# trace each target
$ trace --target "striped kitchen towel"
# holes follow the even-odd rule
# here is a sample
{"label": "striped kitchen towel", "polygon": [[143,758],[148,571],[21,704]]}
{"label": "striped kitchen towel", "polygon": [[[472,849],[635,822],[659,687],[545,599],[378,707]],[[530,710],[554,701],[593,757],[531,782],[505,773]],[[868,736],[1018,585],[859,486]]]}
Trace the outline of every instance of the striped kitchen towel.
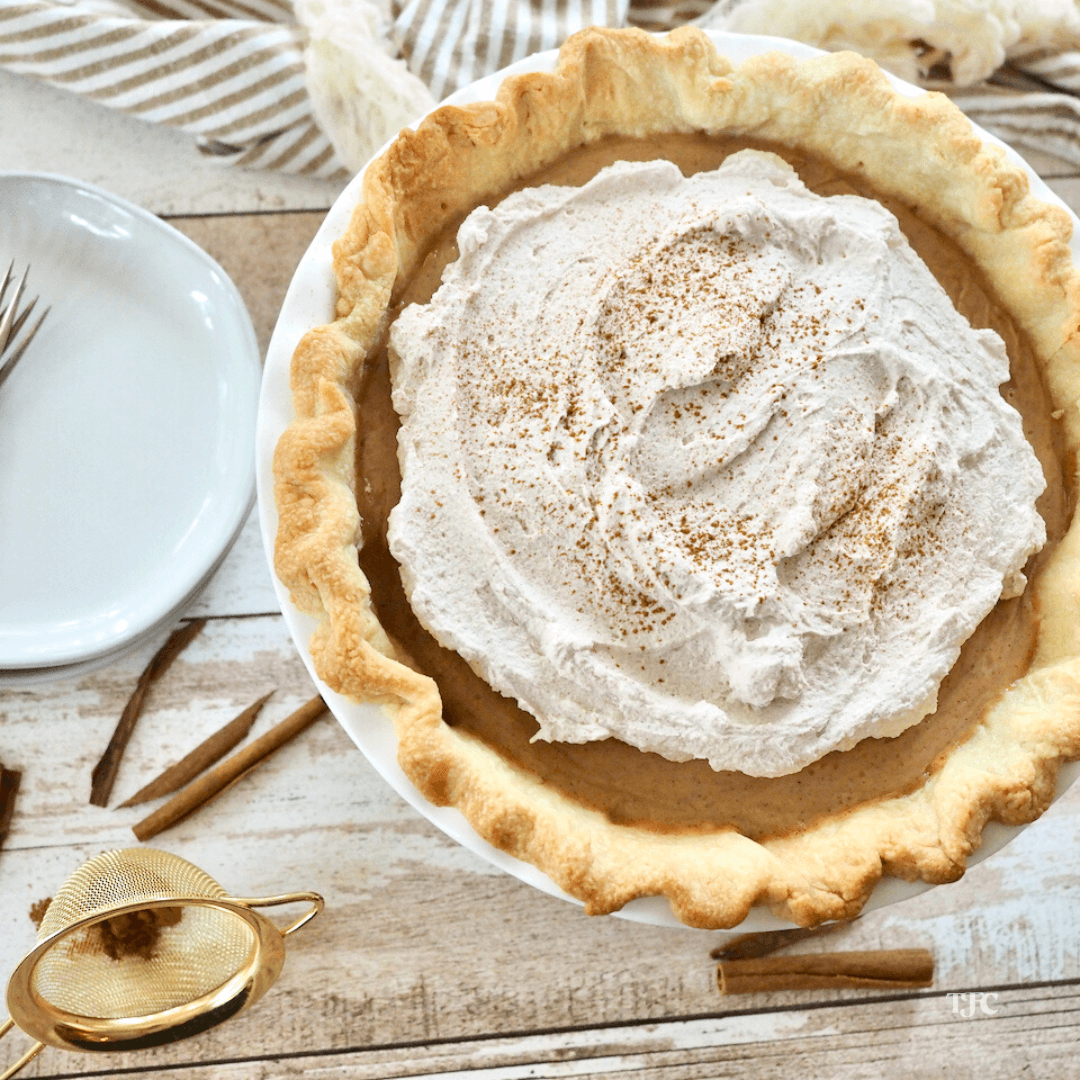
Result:
{"label": "striped kitchen towel", "polygon": [[[433,104],[428,90],[392,53],[387,39],[376,31],[370,0],[359,0],[343,41],[333,40],[334,22],[321,4],[262,0],[0,0],[0,66],[17,73],[32,75],[96,101],[151,121],[173,125],[193,134],[203,153],[239,165],[325,177],[342,175],[358,165],[348,155],[373,149],[391,132]],[[336,146],[334,123],[364,123],[365,130]],[[299,21],[305,8],[310,10],[310,26]]]}
{"label": "striped kitchen towel", "polygon": [[1073,0],[883,0],[815,0],[814,5],[777,0],[259,0],[0,0],[0,68],[32,76],[147,120],[174,125],[192,134],[202,152],[223,162],[322,177],[342,177],[360,168],[380,144],[456,88],[537,51],[557,47],[568,35],[588,25],[633,25],[660,31],[692,21],[719,29],[789,36],[825,48],[855,47],[906,78],[949,91],[972,118],[1009,141],[1045,149],[1080,165],[1080,52],[1080,14]]}
{"label": "striped kitchen towel", "polygon": [[1015,58],[996,71],[985,83],[948,92],[958,106],[975,122],[997,135],[1007,143],[1044,150],[1080,167],[1080,51],[1036,49]]}
{"label": "striped kitchen towel", "polygon": [[557,47],[568,35],[588,25],[625,25],[628,0],[389,0],[151,0],[0,0],[0,68],[37,78],[149,121],[174,125],[194,135],[201,152],[228,163],[322,177],[341,177],[360,168],[379,145],[458,87],[539,50]]}
{"label": "striped kitchen towel", "polygon": [[305,84],[302,37],[284,0],[249,0],[208,4],[150,2],[126,7],[103,0],[68,4],[42,0],[4,0],[0,5],[0,65],[13,72],[32,75],[106,105],[127,111],[146,120],[175,125],[193,134],[204,153],[241,164],[327,177],[342,168],[331,145],[315,123]]}
{"label": "striped kitchen towel", "polygon": [[536,52],[558,47],[573,32],[591,25],[622,27],[627,21],[627,0],[407,0],[403,3],[394,0],[392,34],[411,70],[421,77],[437,99],[470,82]]}

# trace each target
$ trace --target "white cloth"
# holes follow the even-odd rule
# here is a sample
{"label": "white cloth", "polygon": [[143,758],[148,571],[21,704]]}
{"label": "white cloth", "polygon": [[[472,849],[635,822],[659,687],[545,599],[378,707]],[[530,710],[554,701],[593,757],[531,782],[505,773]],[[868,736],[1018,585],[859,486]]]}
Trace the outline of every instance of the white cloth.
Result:
{"label": "white cloth", "polygon": [[1080,50],[1080,11],[1075,0],[816,0],[812,3],[796,3],[789,0],[719,0],[696,23],[704,28],[788,37],[831,51],[850,49],[875,59],[884,68],[906,80],[948,93],[972,120],[1009,143],[1046,151],[1080,166]]}
{"label": "white cloth", "polygon": [[792,38],[830,51],[850,49],[875,59],[882,67],[911,82],[946,81],[961,88],[989,78],[1007,59],[1034,49],[1080,44],[1080,15],[1073,0],[816,0],[812,3],[794,3],[789,0],[719,0],[698,25],[741,33],[766,34]]}

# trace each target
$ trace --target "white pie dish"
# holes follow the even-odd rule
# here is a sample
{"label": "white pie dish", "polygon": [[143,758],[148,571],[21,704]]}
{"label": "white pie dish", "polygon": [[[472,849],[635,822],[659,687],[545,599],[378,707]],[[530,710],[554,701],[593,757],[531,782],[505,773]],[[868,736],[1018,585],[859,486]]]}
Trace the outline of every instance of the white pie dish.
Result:
{"label": "white pie dish", "polygon": [[121,655],[175,618],[219,564],[241,527],[254,498],[253,442],[261,366],[254,330],[240,295],[221,267],[186,237],[147,211],[87,183],[48,174],[0,173],[0,256],[31,267],[27,290],[53,309],[0,396],[0,682],[13,684],[76,673]]}
{"label": "white pie dish", "polygon": [[[261,521],[268,550],[272,551],[276,525],[270,460],[279,436],[293,416],[286,374],[293,350],[303,333],[313,326],[331,321],[336,290],[331,271],[330,245],[343,233],[359,193],[359,177],[341,196],[297,271],[269,350],[260,415],[258,459]],[[483,842],[456,811],[430,805],[412,786],[396,764],[396,743],[390,724],[371,706],[360,706],[324,689],[327,699],[346,730],[387,781],[432,822],[470,849],[521,879],[553,895],[567,897],[546,875]],[[818,54],[816,49],[777,39],[741,37],[716,33],[710,35],[720,51],[737,63],[755,53],[776,49],[802,58]],[[448,103],[460,104],[492,97],[504,76],[530,70],[552,70],[556,56],[554,51],[523,61],[450,97]],[[670,926],[683,925],[671,914],[666,901],[654,898],[635,901],[620,912],[624,917]],[[315,623],[299,614],[289,602],[286,591],[275,581],[285,616],[303,657],[312,667],[306,646]],[[866,911],[926,890],[929,885],[885,879],[876,889]],[[990,825],[984,833],[982,846],[975,861],[986,857],[1018,833],[1019,829]],[[769,929],[785,925],[763,911],[756,911],[738,927],[740,931]],[[1048,201],[1063,205],[1028,168],[1034,193]],[[1075,765],[1062,770],[1059,791],[1064,790],[1077,772]],[[923,91],[893,80],[902,93],[916,95]],[[1020,159],[1010,151],[1010,158],[1021,165]],[[998,142],[981,132],[988,142]]]}

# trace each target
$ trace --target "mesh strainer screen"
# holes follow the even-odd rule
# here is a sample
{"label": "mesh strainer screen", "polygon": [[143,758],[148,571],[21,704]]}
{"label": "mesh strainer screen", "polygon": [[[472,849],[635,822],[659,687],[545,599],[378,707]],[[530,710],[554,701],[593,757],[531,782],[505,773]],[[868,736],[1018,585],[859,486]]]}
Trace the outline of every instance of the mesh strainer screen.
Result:
{"label": "mesh strainer screen", "polygon": [[[49,949],[34,968],[31,988],[54,1007],[77,1015],[110,1019],[145,1016],[187,1003],[219,987],[247,961],[255,945],[255,934],[240,916],[221,910],[187,904],[123,917],[78,930]],[[188,896],[221,900],[228,895],[213,879],[183,859],[149,848],[107,853],[87,863],[66,881],[50,904],[37,936],[39,941],[77,921],[123,905]]]}

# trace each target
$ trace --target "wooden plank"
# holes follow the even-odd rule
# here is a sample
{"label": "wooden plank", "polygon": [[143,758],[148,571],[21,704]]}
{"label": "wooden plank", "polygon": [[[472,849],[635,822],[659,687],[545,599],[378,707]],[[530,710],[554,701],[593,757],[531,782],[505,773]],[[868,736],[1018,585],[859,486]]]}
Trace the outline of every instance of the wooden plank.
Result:
{"label": "wooden plank", "polygon": [[220,566],[201,593],[192,601],[185,613],[185,617],[220,617],[225,616],[278,614],[279,606],[261,536],[257,509],[252,508],[236,540]]}
{"label": "wooden plank", "polygon": [[237,286],[246,304],[254,325],[261,355],[264,355],[282,303],[296,267],[325,216],[322,211],[272,214],[239,214],[197,217],[169,217],[169,223],[185,234],[216,260]]}
{"label": "wooden plank", "polygon": [[200,155],[193,136],[166,126],[149,123],[29,77],[0,70],[0,138],[4,170],[26,170],[59,173],[90,182],[158,214],[193,214],[275,210],[326,210],[343,187],[343,182],[319,180],[266,171],[242,170]]}
{"label": "wooden plank", "polygon": [[[614,918],[594,919],[497,871],[437,831],[393,793],[328,718],[200,814],[157,838],[154,845],[188,859],[240,894],[257,895],[297,888],[315,888],[327,898],[326,912],[292,939],[280,986],[250,1013],[192,1043],[148,1052],[136,1061],[157,1068],[184,1063],[483,1036],[866,1000],[858,991],[786,993],[723,1000],[717,992],[709,951],[721,935],[638,925]],[[961,881],[866,918],[817,944],[821,948],[931,947],[938,961],[935,991],[1080,977],[1075,948],[1080,922],[1074,901],[1080,873],[1059,854],[1080,847],[1080,789],[1010,846]],[[0,970],[11,970],[34,938],[29,908],[52,892],[83,860],[112,847],[134,846],[129,827],[148,809],[104,810],[86,805],[90,770],[146,657],[137,655],[100,673],[0,697],[3,760],[24,770],[24,793],[0,867]],[[273,685],[279,688],[252,731],[257,736],[311,695],[311,683],[279,616],[213,620],[153,690],[116,784],[117,802]],[[126,1066],[79,1058],[87,1070]]]}
{"label": "wooden plank", "polygon": [[[235,283],[251,315],[262,356],[265,352],[293,273],[325,215],[321,212],[173,218],[170,222],[216,260]],[[246,615],[278,612],[279,608],[258,526],[258,514],[253,510],[224,562],[201,595],[188,607],[188,616]]]}
{"label": "wooden plank", "polygon": [[[1036,1075],[1046,1080],[1073,1080],[1080,1043],[1080,997],[1075,986],[1009,988],[975,998],[934,995],[780,1011],[735,1012],[680,1021],[392,1047],[353,1047],[337,1053],[298,1054],[274,1059],[245,1059],[154,1069],[174,1080],[297,1080],[314,1077],[337,1080],[466,1080],[523,1080],[535,1078],[635,1078],[639,1080],[678,1080],[703,1076],[761,1080],[789,1080],[794,1076],[826,1076],[834,1080],[900,1077],[927,1080],[945,1075],[961,1080],[1012,1080],[1021,1075]],[[79,1075],[86,1064],[101,1078],[124,1075],[111,1068],[147,1069],[143,1054],[78,1056],[50,1050],[28,1076]]]}

